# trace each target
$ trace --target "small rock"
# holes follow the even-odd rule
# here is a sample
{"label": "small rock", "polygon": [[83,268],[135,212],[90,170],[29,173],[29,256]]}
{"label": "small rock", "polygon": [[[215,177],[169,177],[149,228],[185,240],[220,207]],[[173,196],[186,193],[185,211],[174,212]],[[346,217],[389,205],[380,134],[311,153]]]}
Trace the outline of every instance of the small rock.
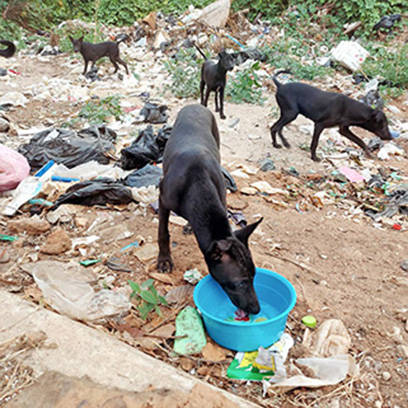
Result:
{"label": "small rock", "polygon": [[391,374],[389,372],[385,371],[382,374],[383,380],[385,381],[389,381],[391,378]]}
{"label": "small rock", "polygon": [[2,68],[0,68],[0,76],[6,76],[8,72],[7,71],[6,69]]}
{"label": "small rock", "polygon": [[194,363],[192,360],[185,357],[182,357],[180,360],[180,366],[184,371],[188,372],[194,367]]}
{"label": "small rock", "polygon": [[0,117],[0,132],[6,132],[8,131],[10,127],[10,122],[5,119]]}
{"label": "small rock", "polygon": [[12,232],[16,232],[18,233],[25,232],[29,235],[39,235],[50,230],[50,224],[45,220],[43,220],[37,217],[32,217],[24,219],[17,220],[13,220],[8,222],[8,229]]}
{"label": "small rock", "polygon": [[327,255],[322,254],[318,255],[321,256],[319,257],[325,260],[328,259]]}
{"label": "small rock", "polygon": [[241,189],[240,192],[245,195],[253,195],[257,194],[257,190],[255,188],[251,187],[245,187]]}
{"label": "small rock", "polygon": [[408,272],[408,259],[407,259],[403,261],[402,261],[400,265],[401,269],[403,269],[403,270]]}
{"label": "small rock", "polygon": [[41,248],[40,251],[46,254],[55,255],[63,253],[72,248],[72,242],[70,238],[66,232],[63,229],[59,228],[53,232],[49,235],[45,243]]}
{"label": "small rock", "polygon": [[378,401],[375,401],[375,408],[382,408],[382,402],[380,400],[376,400]]}
{"label": "small rock", "polygon": [[269,158],[266,158],[260,162],[260,170],[265,172],[267,171],[271,171],[276,169],[274,162]]}
{"label": "small rock", "polygon": [[398,351],[403,357],[408,358],[408,345],[405,345],[402,344],[398,345],[397,349]]}
{"label": "small rock", "polygon": [[408,319],[405,323],[405,331],[408,332]]}
{"label": "small rock", "polygon": [[157,257],[157,249],[158,249],[156,244],[148,243],[145,244],[140,246],[136,248],[135,248],[134,252],[136,256],[141,262],[145,262]]}

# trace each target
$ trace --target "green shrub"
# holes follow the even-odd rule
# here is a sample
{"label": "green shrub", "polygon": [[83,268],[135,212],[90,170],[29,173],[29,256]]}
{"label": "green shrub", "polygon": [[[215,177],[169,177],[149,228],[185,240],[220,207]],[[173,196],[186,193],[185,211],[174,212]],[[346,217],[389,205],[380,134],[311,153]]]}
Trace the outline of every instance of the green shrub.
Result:
{"label": "green shrub", "polygon": [[86,103],[81,109],[78,116],[87,119],[90,124],[100,124],[105,122],[110,116],[114,116],[116,120],[120,120],[120,118],[123,114],[123,111],[120,105],[120,98],[117,94],[113,96],[108,96],[108,97],[96,100],[92,100]]}

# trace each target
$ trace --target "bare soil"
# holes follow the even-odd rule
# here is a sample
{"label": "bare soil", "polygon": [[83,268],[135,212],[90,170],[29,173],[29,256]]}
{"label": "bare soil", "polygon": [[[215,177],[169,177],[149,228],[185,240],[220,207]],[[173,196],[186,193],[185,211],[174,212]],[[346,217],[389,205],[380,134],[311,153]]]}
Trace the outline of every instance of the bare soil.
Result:
{"label": "bare soil", "polygon": [[[408,393],[405,385],[408,374],[408,355],[404,355],[399,345],[408,343],[408,273],[399,266],[408,256],[408,235],[406,230],[397,231],[388,226],[378,229],[368,217],[351,217],[341,201],[318,208],[312,205],[300,212],[296,208],[297,199],[277,198],[283,205],[268,201],[268,197],[260,195],[250,196],[238,192],[228,194],[228,203],[231,209],[241,209],[250,223],[262,216],[264,220],[251,238],[250,245],[256,265],[274,270],[289,279],[297,289],[298,301],[288,321],[289,331],[297,341],[289,357],[302,354],[301,343],[304,330],[299,320],[306,314],[314,314],[319,324],[330,317],[342,320],[352,337],[351,353],[360,365],[361,374],[355,381],[316,390],[296,390],[284,395],[270,394],[263,398],[260,384],[247,384],[230,380],[226,376],[226,370],[234,354],[229,352],[224,362],[212,363],[199,356],[192,357],[193,366],[183,365],[185,369],[213,384],[243,396],[266,407],[318,406],[407,407]],[[0,265],[0,286],[18,293],[34,302],[40,302],[41,294],[32,280],[18,266],[33,259],[81,260],[100,256],[104,261],[114,256],[131,269],[131,273],[112,271],[100,263],[92,267],[109,287],[126,286],[128,278],[141,283],[155,272],[155,259],[142,264],[132,251],[119,251],[127,244],[141,237],[147,242],[156,242],[158,220],[150,206],[141,212],[132,205],[126,208],[105,209],[68,206],[71,216],[69,222],[60,225],[72,238],[90,235],[86,231],[97,217],[99,224],[92,233],[96,235],[110,226],[111,234],[101,233],[101,239],[87,249],[86,257],[75,251],[52,257],[39,253],[38,248],[46,239],[46,235],[24,236],[11,245],[2,244],[1,248],[6,248],[12,261]],[[310,126],[312,122],[300,117],[284,130],[293,147],[289,150],[272,148],[267,124],[272,121],[271,110],[275,103],[271,93],[265,106],[225,104],[226,121],[218,121],[221,131],[223,164],[231,171],[241,164],[258,167],[258,161],[270,156],[277,170],[235,179],[240,189],[258,180],[268,181],[272,187],[285,188],[289,185],[304,193],[305,177],[312,171],[326,175],[332,170],[326,161],[315,163],[310,158],[310,153],[298,147],[311,142],[311,135],[299,130],[303,126]],[[208,273],[204,261],[193,236],[183,235],[181,226],[170,224],[174,270],[166,283],[156,281],[158,289],[164,294],[172,288],[185,284],[183,273],[188,269],[197,268],[204,274]],[[48,76],[78,79],[64,63],[68,57],[59,56],[45,63],[30,57],[12,62],[21,73],[8,82],[0,82],[0,95],[9,90],[22,90]],[[30,99],[25,108],[13,108],[6,114],[12,122],[22,128],[65,121],[80,109],[70,101],[37,101]],[[172,340],[163,341],[160,346],[146,347],[140,341],[117,330],[117,322],[111,322],[102,328],[143,350],[182,369],[182,359],[171,356]],[[149,332],[166,322],[172,322],[182,305],[163,309],[165,320],[155,317],[146,323],[140,320],[135,313],[126,319],[126,324]],[[397,169],[400,175],[408,177],[407,142],[401,141],[400,146],[405,148],[405,157],[384,162],[377,160],[373,164],[389,171]],[[180,108],[191,101],[170,102],[170,124]],[[402,98],[392,103],[400,108],[399,120],[406,119],[407,106]],[[133,237],[118,241],[113,237],[126,230],[133,232]],[[0,233],[8,234],[7,219],[0,216]],[[292,165],[301,174],[300,180],[285,173]],[[326,130],[321,139],[320,148],[324,148],[332,133]],[[16,145],[17,136],[9,135],[5,143]],[[239,122],[234,128],[228,125],[238,118]],[[23,213],[14,218],[28,217],[30,213]],[[365,131],[355,130],[362,136],[369,136]],[[344,145],[355,148],[344,139]],[[193,305],[190,297],[186,302]],[[390,373],[389,380],[384,372]]]}

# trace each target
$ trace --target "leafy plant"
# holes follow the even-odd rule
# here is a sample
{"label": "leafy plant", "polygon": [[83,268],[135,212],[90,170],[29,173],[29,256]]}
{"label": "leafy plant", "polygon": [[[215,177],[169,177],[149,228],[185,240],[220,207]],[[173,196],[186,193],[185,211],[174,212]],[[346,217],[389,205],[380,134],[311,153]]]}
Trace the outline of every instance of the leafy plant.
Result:
{"label": "leafy plant", "polygon": [[197,59],[196,53],[194,49],[185,49],[181,48],[177,53],[174,58],[164,61],[164,66],[170,77],[170,83],[165,85],[165,89],[170,91],[175,96],[179,98],[194,98],[199,96],[200,70],[202,59]]}
{"label": "leafy plant", "polygon": [[132,290],[131,297],[139,297],[140,302],[137,308],[140,314],[140,317],[144,320],[146,320],[149,313],[154,310],[158,316],[163,315],[160,309],[160,305],[164,305],[167,306],[168,304],[164,297],[159,295],[157,291],[154,286],[154,279],[148,279],[140,285],[134,281],[128,280],[128,282]]}
{"label": "leafy plant", "polygon": [[108,117],[114,116],[116,120],[120,120],[120,118],[124,113],[120,105],[120,98],[118,95],[109,96],[98,100],[92,100],[86,103],[81,109],[79,113],[79,116],[88,120],[90,124],[97,124],[105,122]]}
{"label": "leafy plant", "polygon": [[249,67],[238,72],[235,77],[227,83],[226,93],[231,102],[238,103],[245,103],[258,104],[262,105],[265,99],[262,96],[262,86],[259,81],[259,78],[256,72],[259,68],[259,62],[255,62]]}

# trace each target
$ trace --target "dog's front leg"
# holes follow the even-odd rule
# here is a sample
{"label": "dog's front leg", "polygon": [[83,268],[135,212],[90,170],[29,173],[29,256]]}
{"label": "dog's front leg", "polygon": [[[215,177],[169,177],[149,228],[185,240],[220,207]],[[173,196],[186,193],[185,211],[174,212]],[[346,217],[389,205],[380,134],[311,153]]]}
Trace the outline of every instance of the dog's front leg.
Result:
{"label": "dog's front leg", "polygon": [[358,145],[359,146],[364,150],[367,157],[372,158],[372,155],[371,155],[367,145],[365,144],[363,140],[353,133],[351,131],[347,126],[341,126],[339,129],[339,133]]}
{"label": "dog's front leg", "polygon": [[316,150],[318,145],[320,135],[324,129],[325,128],[324,125],[320,124],[321,123],[316,123],[314,129],[314,131],[311,146],[311,157],[313,161],[320,161],[316,154]]}
{"label": "dog's front leg", "polygon": [[221,119],[225,119],[226,117],[224,113],[224,88],[223,86],[219,88],[219,92],[220,106],[220,117]]}
{"label": "dog's front leg", "polygon": [[215,112],[219,112],[218,96],[219,93],[216,89],[215,94]]}
{"label": "dog's front leg", "polygon": [[205,84],[204,80],[201,80],[200,83],[200,101],[201,105],[204,105],[204,90]]}
{"label": "dog's front leg", "polygon": [[207,84],[206,93],[205,91],[205,96],[203,105],[206,107],[207,107],[208,103],[209,96],[210,92],[210,89],[208,85]]}
{"label": "dog's front leg", "polygon": [[85,75],[87,71],[88,65],[88,61],[86,60],[84,60],[85,65],[83,73],[83,75]]}
{"label": "dog's front leg", "polygon": [[159,197],[159,224],[158,235],[159,253],[157,263],[157,269],[161,272],[168,273],[166,272],[171,272],[173,265],[170,252],[170,237],[168,227],[168,223],[170,211],[164,207]]}

